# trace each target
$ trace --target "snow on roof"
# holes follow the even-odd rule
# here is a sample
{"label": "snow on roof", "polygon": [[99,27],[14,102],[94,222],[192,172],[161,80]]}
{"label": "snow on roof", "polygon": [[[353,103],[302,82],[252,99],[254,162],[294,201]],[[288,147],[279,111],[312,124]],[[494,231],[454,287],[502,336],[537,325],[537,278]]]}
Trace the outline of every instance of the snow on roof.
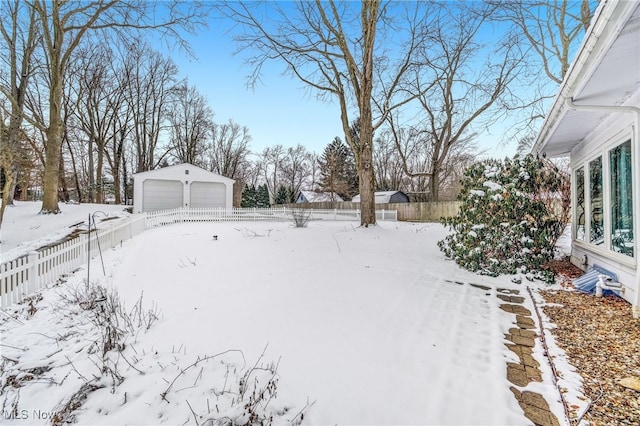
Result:
{"label": "snow on roof", "polygon": [[[401,193],[403,192],[399,191],[395,190],[396,191],[379,191],[375,192],[375,203],[378,204],[390,203],[391,198],[394,194]],[[352,202],[360,202],[360,194],[357,194],[357,195],[353,197]]]}
{"label": "snow on roof", "polygon": [[340,202],[344,201],[339,195],[334,192],[325,192],[305,191],[301,191],[301,193],[306,200],[306,201],[311,203],[318,202],[333,202],[335,201]]}
{"label": "snow on roof", "polygon": [[137,173],[132,176],[135,178],[141,178],[145,179],[150,177],[159,178],[174,179],[179,175],[186,173],[191,173],[190,180],[201,180],[210,181],[212,180],[224,182],[231,184],[235,182],[235,180],[229,178],[207,170],[195,165],[188,163],[183,163],[174,165]]}

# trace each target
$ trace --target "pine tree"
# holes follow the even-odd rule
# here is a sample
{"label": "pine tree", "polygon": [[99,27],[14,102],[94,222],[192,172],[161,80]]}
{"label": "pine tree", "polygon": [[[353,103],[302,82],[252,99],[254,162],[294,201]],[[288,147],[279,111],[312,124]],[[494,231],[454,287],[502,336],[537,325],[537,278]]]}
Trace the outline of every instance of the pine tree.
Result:
{"label": "pine tree", "polygon": [[296,202],[293,198],[293,192],[291,187],[284,185],[279,185],[275,195],[274,204],[286,204]]}
{"label": "pine tree", "polygon": [[266,184],[258,186],[256,193],[256,203],[255,207],[262,208],[268,208],[271,206],[270,201],[268,189]]}
{"label": "pine tree", "polygon": [[330,192],[334,192],[343,198],[349,199],[358,192],[358,180],[352,152],[337,136],[324,150],[319,162],[320,170],[320,175],[319,186],[321,191]]}
{"label": "pine tree", "polygon": [[256,197],[257,199],[257,193],[256,189],[254,185],[246,185],[242,193],[241,207],[246,208],[252,208],[257,206]]}

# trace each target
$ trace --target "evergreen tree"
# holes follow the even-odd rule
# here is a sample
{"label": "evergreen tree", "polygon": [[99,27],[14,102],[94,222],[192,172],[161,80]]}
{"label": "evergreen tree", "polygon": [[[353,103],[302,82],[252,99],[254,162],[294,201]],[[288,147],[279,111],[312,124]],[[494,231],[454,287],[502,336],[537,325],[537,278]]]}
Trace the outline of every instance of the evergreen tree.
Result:
{"label": "evergreen tree", "polygon": [[320,174],[319,187],[321,191],[330,192],[334,192],[343,198],[349,199],[358,192],[358,179],[352,151],[343,143],[339,137],[336,137],[324,150],[320,159],[318,160],[320,168]]}
{"label": "evergreen tree", "polygon": [[256,203],[255,207],[262,208],[268,208],[271,206],[270,201],[268,189],[266,184],[258,186],[256,193]]}
{"label": "evergreen tree", "polygon": [[257,191],[254,185],[246,185],[242,193],[241,207],[246,208],[252,208],[257,206]]}
{"label": "evergreen tree", "polygon": [[286,204],[295,202],[293,191],[290,186],[283,185],[279,185],[276,193],[274,203],[277,204]]}
{"label": "evergreen tree", "polygon": [[455,232],[438,243],[442,251],[465,269],[492,276],[504,274],[526,273],[548,281],[553,280],[553,273],[545,268],[546,263],[553,259],[555,244],[566,226],[566,220],[554,210],[549,199],[559,193],[566,177],[550,162],[528,155],[523,158],[506,159],[502,161],[488,160],[475,164],[466,170],[461,183],[462,187],[459,199],[463,202],[458,215],[443,221]]}

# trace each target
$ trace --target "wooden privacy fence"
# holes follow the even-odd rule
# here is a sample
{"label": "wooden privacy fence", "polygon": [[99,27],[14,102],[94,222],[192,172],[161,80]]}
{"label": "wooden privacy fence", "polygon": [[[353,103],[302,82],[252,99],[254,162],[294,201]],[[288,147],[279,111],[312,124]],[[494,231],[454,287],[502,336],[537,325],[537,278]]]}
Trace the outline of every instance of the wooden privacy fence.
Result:
{"label": "wooden privacy fence", "polygon": [[[112,248],[150,228],[181,222],[212,222],[269,221],[292,222],[295,213],[309,215],[309,220],[359,220],[361,213],[357,210],[316,210],[282,208],[249,209],[183,208],[146,213],[125,218],[101,222],[96,229],[78,235],[60,243],[46,247],[9,261],[0,264],[0,309],[13,304],[51,284],[57,282],[62,276],[71,272],[87,262],[89,257],[94,258],[102,251]],[[376,210],[377,220],[397,220],[396,211],[384,210]]]}
{"label": "wooden privacy fence", "polygon": [[[461,203],[460,201],[439,201],[437,202],[422,202],[400,203],[376,204],[376,209],[392,210],[397,212],[397,221],[403,221],[432,222],[438,222],[444,217],[449,217],[457,215],[459,211]],[[354,202],[320,202],[318,203],[309,203],[287,204],[286,207],[314,209],[347,209],[358,210],[360,203]]]}

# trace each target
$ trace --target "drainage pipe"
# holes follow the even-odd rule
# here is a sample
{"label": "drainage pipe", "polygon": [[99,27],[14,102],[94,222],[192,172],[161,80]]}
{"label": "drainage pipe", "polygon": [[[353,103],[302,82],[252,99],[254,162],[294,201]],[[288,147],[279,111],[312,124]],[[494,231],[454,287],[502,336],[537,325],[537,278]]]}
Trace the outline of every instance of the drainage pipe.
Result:
{"label": "drainage pipe", "polygon": [[625,289],[621,283],[617,282],[613,282],[609,276],[600,273],[596,286],[596,290],[595,294],[598,298],[603,296],[603,290],[617,291],[624,295]]}

